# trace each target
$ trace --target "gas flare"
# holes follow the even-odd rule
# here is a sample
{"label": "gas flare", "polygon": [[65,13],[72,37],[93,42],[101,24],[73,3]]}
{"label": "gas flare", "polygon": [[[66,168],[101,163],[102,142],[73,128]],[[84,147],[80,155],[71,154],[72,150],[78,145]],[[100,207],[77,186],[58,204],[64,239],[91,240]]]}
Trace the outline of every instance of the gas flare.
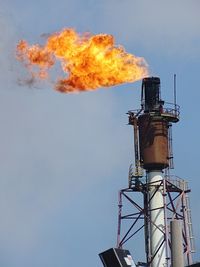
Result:
{"label": "gas flare", "polygon": [[[148,75],[148,69],[146,61],[142,58],[127,53],[122,46],[116,46],[113,35],[103,34],[92,35],[88,33],[79,34],[73,29],[66,28],[59,32],[49,35],[45,45],[30,45],[24,40],[20,41],[17,46],[17,59],[23,62],[29,70],[34,78],[47,79],[49,74],[49,70],[59,61],[66,77],[57,79],[55,83],[55,89],[61,92],[67,93],[94,90],[100,87],[108,87],[128,82],[133,82],[139,80]],[[37,67],[37,72],[34,68]]]}

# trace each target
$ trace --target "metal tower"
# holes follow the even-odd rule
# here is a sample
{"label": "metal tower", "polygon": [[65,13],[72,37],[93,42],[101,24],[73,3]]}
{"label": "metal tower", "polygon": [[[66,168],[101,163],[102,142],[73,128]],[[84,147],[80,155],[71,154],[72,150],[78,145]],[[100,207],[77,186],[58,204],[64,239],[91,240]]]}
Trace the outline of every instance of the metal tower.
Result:
{"label": "metal tower", "polygon": [[[172,140],[171,129],[172,124],[179,121],[179,107],[176,103],[172,104],[166,103],[161,99],[160,92],[160,79],[157,77],[143,78],[141,94],[141,109],[137,110],[132,110],[128,112],[129,120],[129,124],[133,126],[134,132],[135,170],[131,164],[129,172],[129,187],[119,191],[119,210],[118,221],[117,248],[122,248],[124,244],[132,238],[142,230],[145,232],[145,244],[146,261],[138,262],[137,266],[160,267],[182,267],[181,264],[192,264],[192,252],[194,252],[194,240],[192,232],[191,215],[188,193],[190,192],[187,182],[178,177],[173,177],[169,175],[169,168],[173,166]],[[133,209],[132,212],[127,214],[123,209],[127,202],[131,204]],[[131,225],[128,229],[124,229],[126,220],[131,220]],[[142,194],[142,201],[137,201],[136,193]],[[172,239],[171,232],[177,232],[177,239]],[[178,256],[173,257],[177,251],[178,245],[179,244]],[[122,237],[122,227],[125,232]],[[146,175],[142,174],[145,169]],[[177,240],[180,242],[174,245]],[[176,258],[180,255],[180,259]]]}

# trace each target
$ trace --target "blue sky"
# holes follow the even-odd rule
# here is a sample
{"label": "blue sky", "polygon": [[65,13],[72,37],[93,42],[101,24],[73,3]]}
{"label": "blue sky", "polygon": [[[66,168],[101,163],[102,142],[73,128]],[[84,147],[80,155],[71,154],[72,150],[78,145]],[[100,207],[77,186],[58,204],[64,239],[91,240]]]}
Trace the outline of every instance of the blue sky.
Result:
{"label": "blue sky", "polygon": [[[127,125],[126,111],[139,107],[140,88],[141,82],[126,84],[108,89],[100,89],[95,92],[91,92],[73,95],[66,95],[55,92],[50,84],[38,84],[33,88],[18,85],[17,80],[24,77],[26,73],[22,66],[15,60],[14,52],[16,44],[20,39],[26,39],[31,43],[43,41],[41,34],[54,32],[66,27],[73,27],[79,32],[89,31],[93,33],[109,33],[115,36],[117,44],[122,44],[128,52],[145,57],[149,65],[151,74],[161,77],[163,99],[172,100],[173,74],[177,73],[178,102],[181,106],[181,122],[173,127],[175,166],[174,174],[190,181],[194,231],[196,236],[197,260],[200,249],[199,206],[199,191],[200,183],[199,176],[199,103],[200,21],[199,12],[200,4],[198,0],[186,1],[102,0],[98,1],[86,0],[61,1],[44,0],[36,1],[14,0],[2,0],[0,4],[0,23],[1,31],[0,54],[0,122],[1,126],[0,139],[0,263],[2,267],[59,267],[79,265],[86,267],[102,266],[97,253],[116,245],[117,217],[117,190],[127,186],[127,178],[128,168],[133,159],[133,142],[132,129]],[[142,254],[143,248],[141,244],[138,252],[132,243],[129,248],[136,258]]]}

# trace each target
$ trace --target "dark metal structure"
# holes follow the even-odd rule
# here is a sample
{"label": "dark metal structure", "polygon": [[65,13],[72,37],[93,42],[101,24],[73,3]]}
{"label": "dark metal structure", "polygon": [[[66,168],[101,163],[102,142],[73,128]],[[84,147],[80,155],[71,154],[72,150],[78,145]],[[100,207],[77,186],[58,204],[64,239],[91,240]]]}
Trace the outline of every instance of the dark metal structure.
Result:
{"label": "dark metal structure", "polygon": [[111,248],[99,254],[101,260],[104,266],[105,267],[136,267],[136,266],[129,251],[124,249],[116,248]]}

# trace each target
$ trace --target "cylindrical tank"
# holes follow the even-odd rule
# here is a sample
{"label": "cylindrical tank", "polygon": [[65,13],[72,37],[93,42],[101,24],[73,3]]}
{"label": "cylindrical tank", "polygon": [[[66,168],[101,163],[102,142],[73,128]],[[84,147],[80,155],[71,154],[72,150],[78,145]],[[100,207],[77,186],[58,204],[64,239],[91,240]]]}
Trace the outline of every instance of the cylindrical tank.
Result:
{"label": "cylindrical tank", "polygon": [[168,143],[168,122],[158,115],[156,116],[152,116],[148,113],[139,116],[138,121],[139,132],[140,148],[140,158],[144,169],[151,170],[161,170],[169,166]]}
{"label": "cylindrical tank", "polygon": [[170,222],[171,238],[171,255],[172,261],[171,259],[172,265],[172,267],[183,267],[185,266],[184,261],[183,243],[182,238],[182,231],[181,222],[178,220],[174,220]]}

